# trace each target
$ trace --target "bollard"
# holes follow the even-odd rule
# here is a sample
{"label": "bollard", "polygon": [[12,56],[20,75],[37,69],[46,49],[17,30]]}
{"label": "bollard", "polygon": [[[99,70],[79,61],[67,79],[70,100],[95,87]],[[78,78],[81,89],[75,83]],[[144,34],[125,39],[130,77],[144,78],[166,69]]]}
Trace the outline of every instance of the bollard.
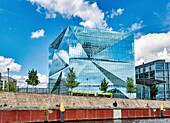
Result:
{"label": "bollard", "polygon": [[44,113],[44,122],[48,122],[48,110],[45,110]]}
{"label": "bollard", "polygon": [[160,117],[163,118],[164,117],[164,113],[163,104],[161,104],[160,107]]}
{"label": "bollard", "polygon": [[64,104],[62,101],[60,104],[60,122],[64,122],[64,110],[65,112]]}

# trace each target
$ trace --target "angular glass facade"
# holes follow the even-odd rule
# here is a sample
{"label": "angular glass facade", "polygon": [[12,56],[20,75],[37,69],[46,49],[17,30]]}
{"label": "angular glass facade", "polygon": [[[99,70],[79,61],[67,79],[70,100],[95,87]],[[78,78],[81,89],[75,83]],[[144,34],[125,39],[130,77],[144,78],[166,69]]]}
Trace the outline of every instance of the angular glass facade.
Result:
{"label": "angular glass facade", "polygon": [[81,84],[73,90],[83,91],[88,92],[86,91],[99,92],[99,88],[102,81],[104,77],[109,84],[108,91],[110,90],[116,89],[126,96],[127,95],[126,90],[126,81],[127,77],[132,77],[135,81],[134,51],[134,35],[130,33],[124,33],[108,31],[104,30],[94,29],[85,28],[73,26],[68,26],[49,47],[49,85],[48,85],[50,93],[56,93],[58,94],[67,92],[68,90],[64,85],[69,69],[73,67],[76,73],[77,78],[76,80]]}

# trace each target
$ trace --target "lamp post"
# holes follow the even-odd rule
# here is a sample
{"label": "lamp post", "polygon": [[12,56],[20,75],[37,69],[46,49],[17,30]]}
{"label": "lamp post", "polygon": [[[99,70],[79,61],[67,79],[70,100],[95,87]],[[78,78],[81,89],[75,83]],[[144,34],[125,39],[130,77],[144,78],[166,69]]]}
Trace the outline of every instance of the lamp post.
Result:
{"label": "lamp post", "polygon": [[145,99],[145,74],[144,71],[145,73],[144,66],[144,61],[143,63],[143,99]]}
{"label": "lamp post", "polygon": [[8,92],[10,90],[10,86],[9,79],[9,72],[10,68],[7,68],[8,74]]}
{"label": "lamp post", "polygon": [[1,81],[2,73],[0,73],[0,83]]}
{"label": "lamp post", "polygon": [[86,78],[87,82],[88,85],[88,78]]}
{"label": "lamp post", "polygon": [[[2,75],[0,72],[0,82],[1,84],[1,79]],[[3,83],[2,84],[3,86]],[[2,88],[3,88],[3,87],[2,86]]]}
{"label": "lamp post", "polygon": [[86,78],[87,82],[87,87],[89,87],[88,80],[88,78]]}
{"label": "lamp post", "polygon": [[88,78],[86,78],[87,83],[85,84],[84,91],[86,91],[86,87],[87,89],[89,85],[88,84]]}

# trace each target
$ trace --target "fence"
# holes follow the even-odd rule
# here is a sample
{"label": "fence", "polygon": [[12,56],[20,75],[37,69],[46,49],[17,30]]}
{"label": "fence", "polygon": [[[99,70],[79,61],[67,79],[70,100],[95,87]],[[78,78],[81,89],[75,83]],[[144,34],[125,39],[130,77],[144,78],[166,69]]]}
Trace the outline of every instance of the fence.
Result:
{"label": "fence", "polygon": [[46,88],[19,88],[19,92],[22,92],[33,93],[46,94],[48,94],[48,89]]}

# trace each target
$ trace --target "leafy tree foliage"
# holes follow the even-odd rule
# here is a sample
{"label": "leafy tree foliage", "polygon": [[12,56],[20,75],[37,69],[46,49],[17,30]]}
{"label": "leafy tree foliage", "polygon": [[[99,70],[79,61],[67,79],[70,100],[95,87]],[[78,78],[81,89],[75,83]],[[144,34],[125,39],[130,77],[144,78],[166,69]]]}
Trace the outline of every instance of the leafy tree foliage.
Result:
{"label": "leafy tree foliage", "polygon": [[158,88],[155,82],[151,85],[150,90],[151,99],[154,99],[158,93]]}
{"label": "leafy tree foliage", "polygon": [[169,101],[170,99],[170,88],[168,91]]}
{"label": "leafy tree foliage", "polygon": [[3,87],[1,85],[0,87],[0,91],[2,91]]}
{"label": "leafy tree foliage", "polygon": [[66,83],[65,86],[72,89],[71,90],[71,92],[73,88],[77,87],[80,83],[81,82],[77,82],[76,79],[76,75],[73,67],[71,68],[69,68],[69,72],[66,79]]}
{"label": "leafy tree foliage", "polygon": [[15,86],[14,82],[6,82],[5,86],[4,91],[17,92],[19,91],[19,88]]}
{"label": "leafy tree foliage", "polygon": [[105,77],[102,81],[99,89],[102,91],[106,92],[108,87],[108,81],[107,83]]}
{"label": "leafy tree foliage", "polygon": [[133,79],[128,77],[126,81],[126,85],[127,93],[135,93],[136,91],[136,86],[134,84]]}
{"label": "leafy tree foliage", "polygon": [[31,85],[35,86],[40,83],[40,82],[37,75],[37,71],[33,69],[32,70],[28,72],[28,79],[25,81],[29,84],[27,85]]}

